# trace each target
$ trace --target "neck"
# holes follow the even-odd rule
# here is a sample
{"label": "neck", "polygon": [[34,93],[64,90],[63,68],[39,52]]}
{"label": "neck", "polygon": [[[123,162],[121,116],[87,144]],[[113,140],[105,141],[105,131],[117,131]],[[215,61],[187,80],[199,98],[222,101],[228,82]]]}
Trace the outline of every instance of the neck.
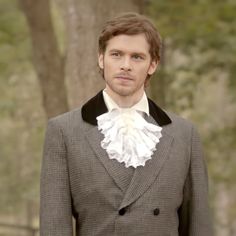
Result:
{"label": "neck", "polygon": [[105,90],[107,93],[114,101],[120,108],[129,108],[133,106],[137,103],[139,102],[142,97],[144,93],[144,89],[139,89],[141,90],[133,94],[129,95],[120,95],[116,93],[113,92],[113,91],[106,87]]}

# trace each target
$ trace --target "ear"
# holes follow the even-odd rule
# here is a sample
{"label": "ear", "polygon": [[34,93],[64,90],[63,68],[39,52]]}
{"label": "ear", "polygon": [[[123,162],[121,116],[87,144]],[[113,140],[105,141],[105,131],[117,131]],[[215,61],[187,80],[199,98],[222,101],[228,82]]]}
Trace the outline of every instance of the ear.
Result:
{"label": "ear", "polygon": [[104,69],[104,55],[103,54],[99,54],[98,57],[98,64],[100,68],[100,69]]}
{"label": "ear", "polygon": [[148,71],[148,75],[152,75],[156,70],[159,64],[159,61],[152,61],[150,64]]}

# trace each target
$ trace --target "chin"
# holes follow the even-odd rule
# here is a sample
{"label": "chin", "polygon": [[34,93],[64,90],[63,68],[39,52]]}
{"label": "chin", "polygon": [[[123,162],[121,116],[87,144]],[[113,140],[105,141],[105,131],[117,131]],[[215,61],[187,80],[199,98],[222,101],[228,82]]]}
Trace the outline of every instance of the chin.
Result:
{"label": "chin", "polygon": [[126,85],[125,86],[123,85],[112,84],[108,84],[109,90],[112,91],[110,92],[119,96],[125,97],[130,96],[136,93],[137,91],[138,90],[134,88],[134,87]]}
{"label": "chin", "polygon": [[127,89],[121,89],[114,91],[114,92],[120,96],[125,96],[123,97],[129,96],[135,93],[134,91]]}

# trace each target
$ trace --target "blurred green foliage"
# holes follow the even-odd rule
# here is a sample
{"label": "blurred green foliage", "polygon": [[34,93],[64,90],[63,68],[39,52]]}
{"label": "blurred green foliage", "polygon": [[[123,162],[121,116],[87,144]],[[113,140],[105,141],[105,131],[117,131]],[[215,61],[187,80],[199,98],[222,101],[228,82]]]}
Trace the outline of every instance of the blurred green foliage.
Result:
{"label": "blurred green foliage", "polygon": [[31,200],[38,201],[39,189],[38,185],[44,128],[44,114],[41,105],[41,95],[38,88],[37,79],[34,72],[31,60],[31,44],[28,30],[24,16],[19,9],[17,0],[2,0],[0,3],[0,120],[1,124],[0,129],[0,190],[0,209],[1,213],[10,213],[23,214],[26,200]]}
{"label": "blurred green foliage", "polygon": [[[216,68],[229,71],[230,83],[236,87],[235,77],[236,73],[236,43],[236,1],[217,1],[209,0],[205,1],[197,0],[193,1],[189,0],[180,0],[176,1],[170,0],[151,0],[148,12],[155,21],[158,28],[164,38],[171,38],[172,46],[173,48],[181,50],[191,57],[193,56],[193,48],[197,48],[199,54],[202,54],[203,62],[198,69],[199,76],[209,70]],[[204,59],[205,53],[211,51],[213,52],[207,61]],[[191,70],[194,68],[190,67],[187,69]]]}
{"label": "blurred green foliage", "polygon": [[1,81],[6,80],[10,74],[18,73],[26,69],[29,69],[30,45],[30,41],[26,24],[24,17],[18,8],[17,4],[17,0],[12,0],[8,1],[6,0],[2,0],[0,3],[0,64],[0,71]]}

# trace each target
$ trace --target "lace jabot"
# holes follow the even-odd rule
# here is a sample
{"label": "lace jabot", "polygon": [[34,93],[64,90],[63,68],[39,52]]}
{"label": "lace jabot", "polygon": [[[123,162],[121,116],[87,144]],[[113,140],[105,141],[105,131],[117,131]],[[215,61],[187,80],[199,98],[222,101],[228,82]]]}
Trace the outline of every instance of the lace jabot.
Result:
{"label": "lace jabot", "polygon": [[120,163],[124,162],[127,168],[131,166],[135,168],[139,166],[144,166],[147,160],[151,159],[152,154],[156,150],[156,146],[162,136],[161,132],[162,128],[160,126],[149,123],[145,120],[139,112],[132,108],[125,108],[123,109],[114,109],[97,117],[98,128],[104,136],[104,138],[101,142],[101,146],[106,150],[110,159],[115,159]]}

